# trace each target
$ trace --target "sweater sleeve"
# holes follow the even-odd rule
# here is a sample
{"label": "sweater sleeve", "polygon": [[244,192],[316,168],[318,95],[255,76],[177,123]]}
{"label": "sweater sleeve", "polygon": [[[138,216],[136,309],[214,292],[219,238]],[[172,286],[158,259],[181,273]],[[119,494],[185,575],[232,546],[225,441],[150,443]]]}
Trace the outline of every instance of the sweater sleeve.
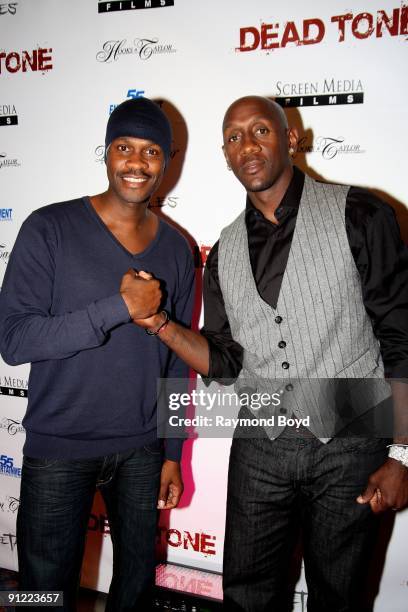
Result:
{"label": "sweater sleeve", "polygon": [[56,242],[46,220],[39,213],[33,213],[22,225],[9,260],[0,297],[0,349],[3,359],[10,365],[53,359],[61,359],[69,357],[81,351],[101,345],[110,329],[129,320],[129,315],[125,302],[119,293],[92,302],[83,309],[56,315],[52,314],[52,302],[54,283],[56,248]]}
{"label": "sweater sleeve", "polygon": [[[194,280],[195,274],[192,257],[190,251],[186,258],[185,269],[180,284],[179,295],[173,308],[172,317],[178,322],[185,326],[190,327],[194,300]],[[171,353],[167,377],[170,379],[180,379],[180,383],[177,389],[182,392],[187,391],[188,387],[189,368],[175,353]],[[182,438],[174,438],[168,437],[165,443],[165,458],[174,461],[180,461],[184,439]]]}

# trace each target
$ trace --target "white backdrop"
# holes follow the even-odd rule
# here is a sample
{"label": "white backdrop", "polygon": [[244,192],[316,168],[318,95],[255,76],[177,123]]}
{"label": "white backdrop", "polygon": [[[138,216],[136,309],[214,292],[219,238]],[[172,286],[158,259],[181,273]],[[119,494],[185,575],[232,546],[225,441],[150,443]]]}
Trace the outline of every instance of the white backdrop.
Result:
{"label": "white backdrop", "polygon": [[[94,0],[2,0],[0,7],[0,282],[19,227],[29,212],[43,205],[105,190],[106,181],[102,147],[107,119],[114,105],[130,96],[143,95],[161,100],[176,129],[169,176],[155,205],[160,212],[180,225],[196,244],[203,259],[223,228],[244,206],[244,192],[232,174],[227,172],[220,147],[222,115],[229,104],[240,95],[257,94],[284,97],[290,120],[301,129],[301,148],[295,162],[323,179],[371,187],[394,205],[407,238],[406,143],[408,139],[407,66],[408,9],[396,0],[346,2],[342,0],[303,2],[187,0],[145,0],[101,2]],[[226,481],[229,440],[187,441],[184,456],[186,492],[181,509],[162,517],[159,535],[161,549],[167,544],[169,561],[217,571],[221,571]],[[23,438],[21,422],[25,410],[28,366],[11,368],[0,361],[0,566],[16,569],[15,526]],[[375,612],[402,612],[407,609],[408,577],[404,543],[408,535],[408,515],[404,512],[396,517]],[[109,583],[111,551],[104,510],[97,499],[90,522],[87,556],[84,567],[84,583],[104,590]],[[297,591],[307,590],[302,576]],[[302,610],[300,594],[295,609]]]}

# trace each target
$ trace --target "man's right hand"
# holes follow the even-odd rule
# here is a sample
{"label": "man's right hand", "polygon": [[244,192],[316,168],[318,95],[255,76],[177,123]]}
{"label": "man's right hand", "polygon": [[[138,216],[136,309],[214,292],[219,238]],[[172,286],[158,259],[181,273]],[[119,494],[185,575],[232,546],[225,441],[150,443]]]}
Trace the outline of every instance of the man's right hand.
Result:
{"label": "man's right hand", "polygon": [[148,275],[143,273],[139,274],[133,269],[129,269],[123,276],[120,288],[120,292],[125,302],[132,320],[139,319],[144,319],[153,315],[158,312],[162,298],[162,294],[159,281]]}
{"label": "man's right hand", "polygon": [[[160,339],[184,361],[199,373],[207,376],[209,371],[209,347],[207,339],[199,333],[183,327],[171,320],[163,329],[160,333]],[[141,327],[155,331],[164,323],[163,313],[159,313],[149,317],[132,317],[134,322]],[[149,273],[140,271],[139,276],[147,280],[153,279]]]}

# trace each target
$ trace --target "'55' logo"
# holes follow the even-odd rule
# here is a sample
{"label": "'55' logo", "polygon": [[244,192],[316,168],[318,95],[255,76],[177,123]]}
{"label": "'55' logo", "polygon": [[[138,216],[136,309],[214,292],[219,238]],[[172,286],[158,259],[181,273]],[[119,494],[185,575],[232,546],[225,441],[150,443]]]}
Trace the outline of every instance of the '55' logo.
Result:
{"label": "'55' logo", "polygon": [[139,98],[144,96],[145,90],[128,89],[127,98]]}
{"label": "'55' logo", "polygon": [[[145,93],[145,90],[129,89],[127,93],[126,99],[127,98],[134,99],[143,97]],[[109,109],[109,116],[113,111],[113,110],[119,105],[115,104],[110,104]]]}
{"label": "'55' logo", "polygon": [[13,458],[6,455],[1,455],[0,458],[0,466],[4,468],[12,468],[13,466]]}

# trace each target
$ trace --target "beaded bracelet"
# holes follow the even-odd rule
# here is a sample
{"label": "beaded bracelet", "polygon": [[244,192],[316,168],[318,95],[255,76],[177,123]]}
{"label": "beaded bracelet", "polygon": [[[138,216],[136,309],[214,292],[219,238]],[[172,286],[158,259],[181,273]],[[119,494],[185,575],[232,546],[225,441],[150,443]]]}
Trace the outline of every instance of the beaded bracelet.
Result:
{"label": "beaded bracelet", "polygon": [[170,320],[170,318],[167,312],[168,311],[163,310],[162,313],[164,313],[165,317],[165,319],[161,325],[154,331],[147,329],[145,329],[146,334],[150,335],[151,336],[157,336],[168,324]]}

